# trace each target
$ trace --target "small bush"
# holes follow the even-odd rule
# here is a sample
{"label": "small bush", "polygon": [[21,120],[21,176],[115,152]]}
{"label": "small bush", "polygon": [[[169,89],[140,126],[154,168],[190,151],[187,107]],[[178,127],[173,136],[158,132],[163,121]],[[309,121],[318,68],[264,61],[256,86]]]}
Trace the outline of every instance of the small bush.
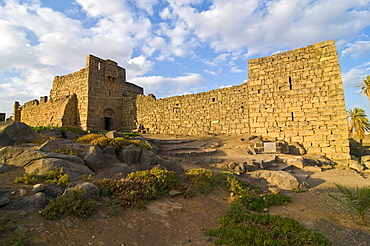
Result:
{"label": "small bush", "polygon": [[33,184],[33,185],[38,183],[39,182],[40,182],[39,178],[36,177],[36,174],[33,173],[29,174],[25,173],[27,174],[25,174],[21,177],[17,177],[14,181],[16,183]]}
{"label": "small bush", "polygon": [[363,187],[359,189],[358,186],[355,193],[350,190],[346,187],[338,184],[335,184],[340,191],[342,196],[338,197],[332,195],[328,195],[330,196],[336,200],[340,202],[349,208],[355,211],[358,217],[360,225],[361,224],[366,224],[366,220],[365,217],[366,213],[370,208],[370,185],[366,186]]}
{"label": "small bush", "polygon": [[8,239],[4,242],[4,246],[24,246],[29,245],[29,241],[30,241],[28,237],[26,232],[21,230],[17,230],[11,235],[9,239]]}
{"label": "small bush", "polygon": [[298,221],[286,217],[284,218],[278,215],[262,214],[253,214],[247,211],[241,204],[235,203],[231,203],[226,212],[225,216],[220,219],[221,225],[219,228],[214,229],[206,228],[206,235],[218,237],[214,244],[239,245],[249,245],[258,246],[267,245],[271,246],[290,245],[332,245],[329,240],[328,240],[319,233],[311,231],[302,227]]}
{"label": "small bush", "polygon": [[6,213],[0,217],[0,232],[6,231],[10,229],[12,227],[13,223],[13,219],[11,214],[7,213]]}
{"label": "small bush", "polygon": [[135,172],[129,174],[125,180],[120,180],[104,179],[95,183],[100,188],[102,196],[109,196],[117,202],[113,203],[122,207],[144,208],[146,203],[151,200],[154,200],[168,192],[181,186],[180,180],[175,172],[163,170],[159,168],[155,167],[153,169],[149,170]]}
{"label": "small bush", "polygon": [[132,133],[134,132],[130,133],[125,133],[121,132],[121,134],[122,134],[126,137],[134,137],[141,136],[141,134],[137,133]]}
{"label": "small bush", "polygon": [[56,129],[60,129],[63,134],[67,131],[70,131],[78,135],[83,135],[87,134],[87,132],[78,127],[68,126],[61,126],[63,127],[55,126],[38,126],[34,127],[31,127],[32,130],[36,132],[39,132],[44,129],[49,129],[51,130]]}
{"label": "small bush", "polygon": [[81,144],[89,144],[94,140],[102,137],[102,135],[100,134],[89,134],[84,136],[83,136],[77,139],[76,142],[80,143]]}
{"label": "small bush", "polygon": [[49,204],[41,211],[41,215],[47,219],[52,220],[57,219],[63,215],[67,214],[72,215],[78,217],[85,218],[91,215],[96,209],[96,201],[90,198],[85,198],[86,191],[79,188],[76,188],[66,195],[61,196],[57,198],[54,202]]}
{"label": "small bush", "polygon": [[98,147],[102,149],[103,149],[110,144],[110,139],[104,136],[100,136],[102,137],[95,139],[90,142],[90,144]]}
{"label": "small bush", "polygon": [[57,168],[56,170],[41,174],[42,175],[37,175],[33,173],[29,174],[24,174],[23,177],[17,177],[14,181],[15,183],[34,184],[41,182],[55,183],[57,185],[62,186],[66,186],[68,185],[70,180],[70,176],[67,174],[63,174],[63,168]]}
{"label": "small bush", "polygon": [[188,180],[189,180],[196,190],[202,194],[208,195],[211,192],[213,187],[217,184],[218,180],[216,175],[212,171],[204,169],[190,169],[185,175]]}
{"label": "small bush", "polygon": [[117,152],[125,146],[127,146],[131,144],[131,142],[127,139],[125,138],[120,137],[112,139],[111,138],[110,144],[115,147],[115,148]]}
{"label": "small bush", "polygon": [[82,151],[78,149],[64,148],[59,148],[61,149],[57,149],[51,152],[56,153],[67,155],[72,155],[79,156],[82,152]]}

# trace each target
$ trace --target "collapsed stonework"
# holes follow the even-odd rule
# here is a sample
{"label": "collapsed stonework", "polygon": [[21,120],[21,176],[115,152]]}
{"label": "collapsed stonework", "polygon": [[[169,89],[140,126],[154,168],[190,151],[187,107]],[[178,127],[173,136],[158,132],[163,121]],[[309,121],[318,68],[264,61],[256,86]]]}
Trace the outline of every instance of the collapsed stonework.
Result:
{"label": "collapsed stonework", "polygon": [[119,67],[114,61],[104,60],[91,55],[87,57],[86,67],[77,72],[54,79],[49,102],[46,97],[26,103],[21,107],[16,101],[14,109],[14,120],[24,122],[32,126],[39,125],[67,125],[78,126],[90,131],[109,130],[130,131],[136,127],[136,122],[140,122],[152,133],[161,133],[185,135],[230,134],[250,134],[269,139],[282,140],[289,143],[296,142],[300,144],[311,154],[324,154],[329,158],[339,162],[349,160],[348,126],[340,68],[334,40],[324,42],[266,57],[250,60],[248,64],[248,82],[241,85],[190,95],[179,96],[157,100],[153,95],[144,96],[142,88],[126,81],[124,68]]}

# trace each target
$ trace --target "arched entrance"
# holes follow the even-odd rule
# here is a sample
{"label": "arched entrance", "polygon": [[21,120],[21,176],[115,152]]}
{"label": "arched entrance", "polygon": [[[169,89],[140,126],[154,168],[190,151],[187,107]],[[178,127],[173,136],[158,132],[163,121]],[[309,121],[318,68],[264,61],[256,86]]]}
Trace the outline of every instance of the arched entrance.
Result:
{"label": "arched entrance", "polygon": [[113,109],[109,108],[108,108],[103,111],[104,123],[104,130],[109,130],[109,131],[114,129],[114,122],[115,114]]}

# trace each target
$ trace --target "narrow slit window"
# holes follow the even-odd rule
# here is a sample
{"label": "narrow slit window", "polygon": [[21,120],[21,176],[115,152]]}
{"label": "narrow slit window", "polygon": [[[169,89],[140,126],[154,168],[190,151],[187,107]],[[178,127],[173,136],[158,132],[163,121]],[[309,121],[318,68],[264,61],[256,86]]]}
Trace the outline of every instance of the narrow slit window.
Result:
{"label": "narrow slit window", "polygon": [[101,68],[101,64],[102,63],[98,62],[98,70],[102,69]]}
{"label": "narrow slit window", "polygon": [[291,116],[292,121],[294,121],[294,113],[292,111]]}
{"label": "narrow slit window", "polygon": [[289,87],[291,91],[292,89],[292,80],[290,76],[289,78]]}

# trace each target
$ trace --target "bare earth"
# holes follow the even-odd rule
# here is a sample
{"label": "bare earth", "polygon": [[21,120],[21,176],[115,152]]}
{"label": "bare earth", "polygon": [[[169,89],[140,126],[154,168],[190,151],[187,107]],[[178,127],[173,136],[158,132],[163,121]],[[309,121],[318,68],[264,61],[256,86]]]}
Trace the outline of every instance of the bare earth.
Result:
{"label": "bare earth", "polygon": [[[165,196],[158,200],[149,203],[146,209],[142,210],[130,209],[122,210],[115,216],[108,216],[109,206],[106,198],[100,198],[98,212],[87,219],[79,219],[74,217],[64,216],[59,220],[51,221],[43,219],[37,212],[11,211],[0,210],[1,214],[11,212],[16,221],[16,225],[27,230],[32,239],[32,245],[123,245],[127,246],[140,245],[214,245],[215,238],[207,237],[204,233],[204,227],[219,227],[218,221],[228,204],[229,194],[222,189],[218,189],[207,196],[196,194],[192,199],[185,199],[180,196],[172,198]],[[342,229],[355,229],[370,235],[370,226],[362,226],[356,223],[356,218],[354,213],[332,198],[328,194],[340,194],[333,183],[338,183],[354,189],[369,184],[370,171],[365,171],[361,174],[351,170],[339,170],[335,169],[322,172],[315,168],[301,170],[295,168],[293,172],[310,176],[307,180],[312,188],[305,192],[298,193],[290,191],[281,191],[292,198],[292,202],[284,206],[268,208],[268,213],[286,216],[302,221],[313,219],[323,219]],[[233,162],[240,163],[244,162],[247,158],[261,159],[271,157],[264,155],[247,155],[243,149],[239,148],[241,137],[204,137],[204,138],[146,135],[147,138],[177,139],[197,139],[185,145],[189,147],[199,147],[218,150],[206,155],[183,157],[170,156],[163,151],[158,154],[168,161],[174,170],[198,168],[207,168],[217,171],[223,171],[219,167],[221,163],[213,163],[209,161],[210,158],[223,160],[221,164]],[[17,169],[13,169],[0,175],[0,189],[15,191],[14,197],[18,195],[19,188],[27,190],[27,195],[32,195],[32,186],[12,183],[15,177],[22,176],[24,171]],[[266,192],[268,184],[263,181],[250,179],[248,174],[241,174],[240,178],[247,183],[254,183],[262,187]],[[0,245],[5,241],[4,235],[0,235]],[[354,242],[354,245],[365,245]],[[104,174],[99,174],[96,178]]]}

